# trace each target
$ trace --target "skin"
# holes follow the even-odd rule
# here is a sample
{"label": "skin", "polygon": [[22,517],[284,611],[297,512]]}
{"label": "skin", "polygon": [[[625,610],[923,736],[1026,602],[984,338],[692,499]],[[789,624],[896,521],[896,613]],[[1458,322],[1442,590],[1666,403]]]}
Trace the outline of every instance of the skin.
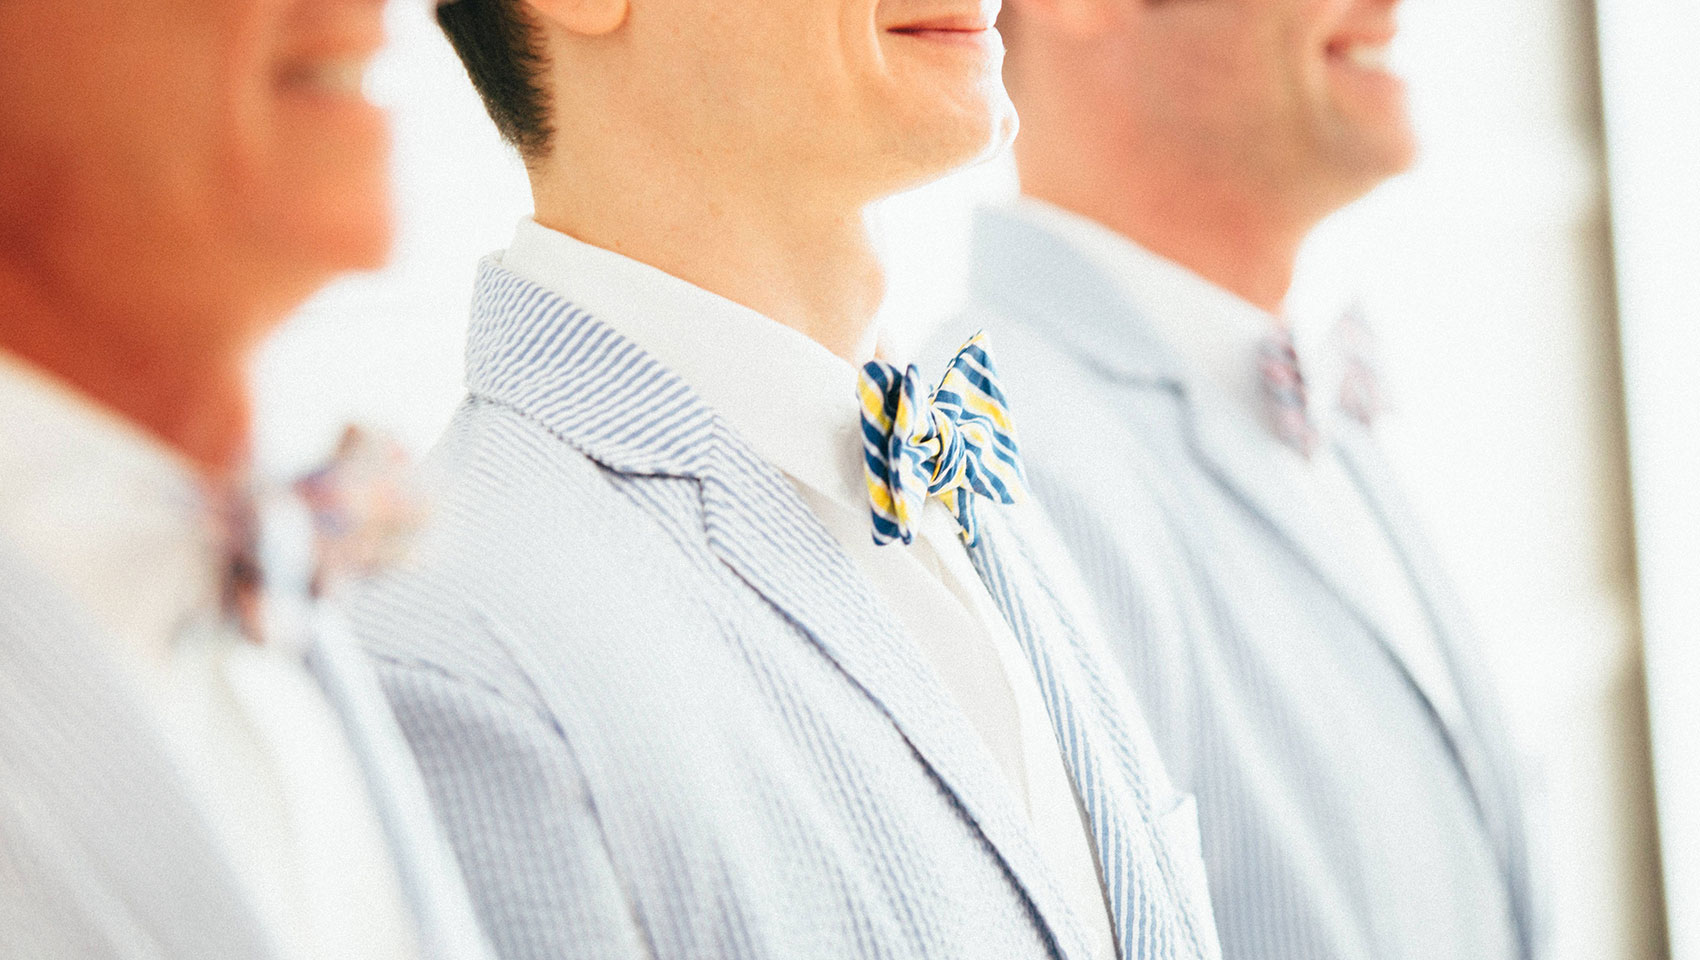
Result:
{"label": "skin", "polygon": [[996,0],[529,0],[544,37],[555,140],[547,156],[529,165],[539,223],[642,261],[792,326],[853,363],[872,356],[883,279],[863,217],[870,203],[990,155],[1014,135],[1016,120],[1001,81],[1002,43],[995,30]]}
{"label": "skin", "polygon": [[249,418],[245,369],[254,347],[301,302],[340,271],[379,266],[388,249],[392,230],[387,168],[388,140],[383,115],[354,91],[360,68],[382,41],[380,0],[0,0],[0,186],[0,348],[42,369],[161,439],[212,480],[228,479],[246,460]]}
{"label": "skin", "polygon": [[1396,0],[1009,0],[1009,85],[1023,116],[1024,134],[1016,149],[1024,192],[1102,223],[1272,313],[1278,313],[1289,288],[1301,242],[1322,219],[1411,165],[1416,150],[1401,82],[1388,71],[1353,63],[1351,47],[1381,48],[1394,37]]}

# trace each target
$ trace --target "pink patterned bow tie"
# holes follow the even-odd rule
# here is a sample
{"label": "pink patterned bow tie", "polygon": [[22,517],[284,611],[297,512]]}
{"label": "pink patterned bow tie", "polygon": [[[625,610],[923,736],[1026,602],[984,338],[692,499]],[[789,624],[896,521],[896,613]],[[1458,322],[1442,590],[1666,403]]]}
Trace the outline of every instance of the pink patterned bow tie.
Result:
{"label": "pink patterned bow tie", "polygon": [[[1290,331],[1284,328],[1267,336],[1260,345],[1257,359],[1262,394],[1270,428],[1281,441],[1307,458],[1313,454],[1321,439],[1310,408],[1310,392]],[[1355,304],[1338,320],[1333,335],[1342,360],[1339,409],[1366,427],[1373,426],[1382,411],[1382,397],[1374,360],[1374,340],[1360,310]]]}
{"label": "pink patterned bow tie", "polygon": [[1262,394],[1270,428],[1281,441],[1307,458],[1312,455],[1318,442],[1318,432],[1310,416],[1308,387],[1301,369],[1291,333],[1284,328],[1265,338],[1259,347],[1258,364]]}
{"label": "pink patterned bow tie", "polygon": [[218,512],[227,561],[223,595],[226,613],[250,641],[269,644],[294,631],[294,624],[280,628],[280,611],[300,611],[343,585],[368,577],[400,560],[424,516],[423,498],[411,482],[406,455],[401,445],[383,435],[352,426],[346,429],[329,461],[282,489],[255,485],[227,498]]}

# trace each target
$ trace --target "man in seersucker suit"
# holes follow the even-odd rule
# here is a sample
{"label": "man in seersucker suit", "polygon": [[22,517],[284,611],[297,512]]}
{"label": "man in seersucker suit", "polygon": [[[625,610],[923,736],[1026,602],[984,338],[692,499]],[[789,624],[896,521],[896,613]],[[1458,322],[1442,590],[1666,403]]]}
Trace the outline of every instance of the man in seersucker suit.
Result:
{"label": "man in seersucker suit", "polygon": [[[383,113],[361,95],[361,76],[382,42],[382,0],[8,0],[0,14],[0,414],[0,956],[14,960],[482,960],[489,955],[405,743],[363,656],[316,592],[334,585],[306,502],[260,483],[249,465],[252,354],[304,298],[342,272],[378,266],[388,251],[392,222]],[[315,476],[312,500],[351,531],[374,532],[342,496],[368,458],[351,456]]]}
{"label": "man in seersucker suit", "polygon": [[1413,140],[1401,83],[1386,67],[1398,0],[1008,0],[1009,88],[1026,122],[1016,150],[1023,197],[977,217],[970,306],[928,352],[947,356],[953,331],[986,328],[1004,350],[1006,382],[1027,437],[1034,490],[1084,572],[1109,634],[1179,784],[1196,796],[1213,903],[1228,960],[1518,960],[1538,954],[1538,903],[1514,755],[1461,609],[1378,458],[1370,431],[1378,406],[1365,331],[1354,321],[1295,343],[1283,307],[1301,242],[1320,220],[1411,163]]}
{"label": "man in seersucker suit", "polygon": [[962,166],[1007,143],[1016,123],[1001,84],[995,1],[959,0],[458,0],[438,15],[498,126],[527,162],[537,211],[479,271],[468,349],[468,396],[432,460],[444,498],[412,561],[358,603],[356,617],[449,830],[486,925],[505,960],[563,958],[1215,958],[1191,800],[1171,789],[1124,685],[1111,681],[1097,637],[1059,598],[1077,589],[1023,509],[1020,455],[986,347],[969,343],[938,393],[883,357],[873,317],[883,289],[863,218],[869,203]]}

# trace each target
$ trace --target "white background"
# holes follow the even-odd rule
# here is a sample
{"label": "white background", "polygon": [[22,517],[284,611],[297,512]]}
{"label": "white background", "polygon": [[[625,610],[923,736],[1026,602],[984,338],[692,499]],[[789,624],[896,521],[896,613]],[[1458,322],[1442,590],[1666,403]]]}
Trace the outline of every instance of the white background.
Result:
{"label": "white background", "polygon": [[[1593,19],[1587,0],[1427,0],[1405,7],[1397,59],[1408,78],[1425,154],[1417,169],[1327,224],[1310,247],[1292,306],[1303,319],[1352,294],[1362,298],[1381,335],[1395,410],[1383,438],[1478,620],[1516,728],[1541,779],[1554,899],[1555,960],[1641,959],[1663,956],[1641,662]],[[519,164],[499,146],[454,58],[418,9],[400,4],[392,15],[392,50],[373,79],[374,94],[395,109],[402,233],[392,268],[341,283],[311,304],[259,363],[262,463],[289,469],[321,454],[347,418],[387,427],[417,449],[428,445],[459,398],[461,338],[476,258],[504,246],[529,205]],[[912,336],[953,302],[965,253],[962,232],[969,203],[1011,189],[1007,163],[980,170],[891,203],[879,223],[891,259],[889,322]],[[1696,476],[1685,489],[1651,486],[1642,511],[1643,545],[1664,551],[1643,561],[1650,594],[1666,604],[1648,616],[1670,639],[1693,620],[1695,526],[1676,544],[1645,531],[1667,529],[1660,510],[1694,513]],[[1625,302],[1626,319],[1648,326],[1631,339],[1632,398],[1653,404],[1696,376],[1700,361],[1672,371],[1657,366],[1673,311],[1696,300],[1700,275],[1666,251],[1657,266],[1686,280],[1682,295]],[[1638,468],[1693,449],[1694,417],[1677,426],[1651,416],[1637,426]],[[1700,665],[1681,665],[1670,643],[1664,690],[1700,682]],[[1619,0],[1606,10],[1639,17],[1645,1],[1685,8],[1685,0]],[[1688,840],[1700,843],[1699,796],[1689,793]],[[1700,220],[1700,198],[1690,191],[1689,233]],[[1644,297],[1663,274],[1635,277]],[[1660,720],[1680,723],[1669,696]]]}

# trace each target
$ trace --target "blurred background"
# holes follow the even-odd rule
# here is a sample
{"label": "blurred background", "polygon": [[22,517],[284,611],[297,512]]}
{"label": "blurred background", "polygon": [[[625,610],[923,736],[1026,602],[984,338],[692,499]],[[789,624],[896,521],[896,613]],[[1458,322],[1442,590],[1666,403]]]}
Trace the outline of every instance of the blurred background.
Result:
{"label": "blurred background", "polygon": [[[1408,80],[1424,156],[1416,168],[1326,224],[1309,248],[1290,306],[1296,324],[1331,315],[1347,299],[1358,299],[1379,335],[1393,410],[1382,432],[1386,448],[1475,615],[1531,770],[1536,772],[1554,905],[1554,960],[1700,960],[1700,707],[1688,691],[1700,681],[1700,411],[1700,182],[1700,4],[1681,0],[1424,0],[1404,5],[1394,61]],[[391,15],[391,48],[372,80],[374,96],[394,109],[401,226],[394,264],[381,273],[346,279],[313,302],[260,360],[260,456],[265,469],[288,472],[323,455],[346,419],[388,428],[418,451],[430,444],[460,398],[461,344],[476,259],[506,245],[529,204],[520,164],[498,141],[450,51],[418,5],[397,4]],[[1014,191],[1012,167],[1003,160],[890,202],[875,223],[890,262],[888,321],[901,339],[916,340],[960,296],[969,206]]]}

